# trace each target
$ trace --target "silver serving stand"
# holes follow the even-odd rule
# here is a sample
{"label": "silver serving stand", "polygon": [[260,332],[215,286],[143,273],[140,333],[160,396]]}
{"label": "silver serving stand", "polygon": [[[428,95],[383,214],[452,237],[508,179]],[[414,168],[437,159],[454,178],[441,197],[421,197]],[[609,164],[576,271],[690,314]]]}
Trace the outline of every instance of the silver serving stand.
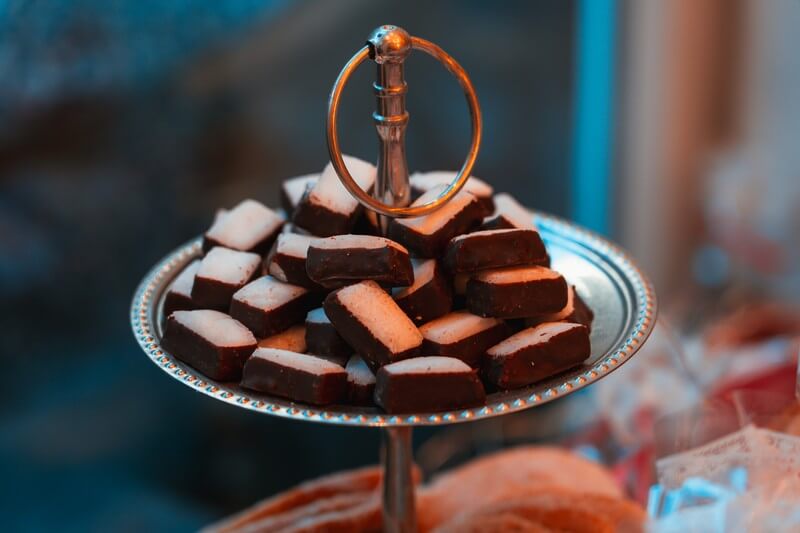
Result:
{"label": "silver serving stand", "polygon": [[[149,358],[172,377],[195,390],[236,407],[280,417],[319,423],[383,428],[383,458],[384,478],[382,490],[384,531],[407,532],[417,530],[412,470],[413,458],[411,435],[413,427],[461,423],[514,413],[549,402],[584,388],[607,375],[633,356],[647,339],[655,324],[656,300],[652,284],[621,249],[597,235],[559,218],[536,212],[534,217],[551,258],[553,268],[561,273],[573,284],[595,314],[591,337],[592,355],[583,365],[526,388],[489,394],[484,406],[445,412],[388,415],[375,408],[340,405],[316,407],[243,389],[237,384],[213,381],[175,358],[161,347],[164,295],[175,277],[194,259],[201,255],[201,239],[197,238],[174,251],[153,267],[136,290],[131,309],[131,321],[135,337]],[[374,31],[368,42],[343,69],[331,94],[328,121],[328,136],[331,160],[346,187],[367,207],[386,217],[419,216],[442,205],[463,186],[471,171],[480,143],[480,110],[469,79],[457,63],[432,43],[413,37],[395,26],[383,26]],[[420,49],[439,59],[459,80],[465,92],[473,120],[473,141],[468,158],[455,180],[438,199],[424,206],[402,207],[408,203],[408,176],[403,143],[408,116],[404,102],[406,87],[402,74],[402,61],[412,49]],[[374,115],[381,145],[374,199],[359,189],[343,164],[336,134],[336,112],[341,91],[352,71],[368,57],[378,63],[378,82],[374,84],[379,110]]]}

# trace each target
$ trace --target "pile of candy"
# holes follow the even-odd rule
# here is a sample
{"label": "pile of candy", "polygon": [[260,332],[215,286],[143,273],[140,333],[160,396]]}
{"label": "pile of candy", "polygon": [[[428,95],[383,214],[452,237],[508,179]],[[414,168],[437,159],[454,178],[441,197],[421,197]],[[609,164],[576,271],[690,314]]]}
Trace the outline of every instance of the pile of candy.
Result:
{"label": "pile of candy", "polygon": [[[580,364],[590,355],[589,329],[593,318],[591,312],[563,276],[549,268],[550,259],[530,213],[507,194],[494,194],[490,185],[471,177],[462,190],[440,209],[422,217],[391,220],[386,237],[380,236],[374,213],[365,212],[340,182],[331,164],[319,175],[301,176],[282,183],[283,214],[247,199],[231,210],[219,212],[203,241],[204,256],[188,266],[174,281],[165,298],[166,323],[163,344],[172,354],[214,380],[239,382],[244,387],[308,404],[376,404],[389,413],[442,411],[483,404],[488,391],[523,387]],[[454,172],[416,174],[410,179],[416,204],[429,203],[454,178]],[[376,167],[352,157],[344,157],[350,172],[365,191],[374,186]]]}

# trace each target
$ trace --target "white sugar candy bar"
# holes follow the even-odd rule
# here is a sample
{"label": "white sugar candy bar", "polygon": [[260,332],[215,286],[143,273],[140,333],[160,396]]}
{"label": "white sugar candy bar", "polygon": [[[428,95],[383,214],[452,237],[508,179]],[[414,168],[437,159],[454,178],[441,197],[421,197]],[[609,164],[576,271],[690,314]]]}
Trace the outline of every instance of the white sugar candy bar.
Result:
{"label": "white sugar candy bar", "polygon": [[175,311],[167,319],[162,343],[166,350],[176,357],[212,379],[223,381],[239,380],[243,364],[256,347],[256,339],[246,327],[226,314],[212,310]]}
{"label": "white sugar candy bar", "polygon": [[590,342],[588,330],[584,325],[571,323],[557,322],[541,324],[534,328],[528,328],[512,336],[489,349],[484,362],[484,376],[487,381],[502,389],[524,387],[578,365],[590,356]]}
{"label": "white sugar candy bar", "polygon": [[465,311],[455,311],[423,325],[419,328],[424,338],[423,346],[421,352],[427,355],[437,355],[453,357],[463,361],[473,368],[478,368],[487,349],[509,336],[511,332],[509,326],[501,319],[481,317]]}
{"label": "white sugar candy bar", "polygon": [[231,302],[230,311],[231,316],[245,325],[258,337],[267,337],[285,330],[294,325],[302,323],[307,311],[317,305],[319,300],[315,294],[302,287],[282,282],[270,276],[263,276],[245,286],[234,294]]}
{"label": "white sugar candy bar", "polygon": [[173,312],[179,310],[190,310],[195,308],[195,305],[191,298],[191,293],[195,277],[200,265],[200,260],[194,260],[177,276],[169,288],[166,294],[164,304],[164,315],[167,316]]}
{"label": "white sugar candy bar", "polygon": [[449,281],[444,274],[442,269],[434,259],[413,259],[412,263],[413,267],[413,284],[407,287],[397,288],[392,289],[392,297],[398,305],[414,322],[418,324],[430,321],[449,312],[452,307],[452,292]]}
{"label": "white sugar candy bar", "polygon": [[451,273],[473,272],[479,270],[525,265],[544,265],[549,263],[549,259],[543,243],[537,231],[533,230],[509,229],[479,231],[454,237],[448,244],[444,256],[444,264]]}
{"label": "white sugar candy bar", "polygon": [[311,236],[291,233],[282,233],[278,237],[274,246],[265,260],[266,270],[268,274],[281,281],[316,290],[320,289],[320,286],[309,278],[306,268],[306,262],[309,244],[316,238]]}
{"label": "white sugar candy bar", "polygon": [[300,202],[307,189],[311,188],[318,181],[319,174],[315,173],[313,174],[303,175],[288,179],[282,182],[281,189],[281,206],[289,217],[291,217],[296,207]]}
{"label": "white sugar candy bar", "polygon": [[[453,171],[430,171],[432,172],[415,173],[410,176],[409,181],[411,192],[411,198],[416,199],[432,189],[436,187],[447,186],[453,182],[457,176],[457,172]],[[462,190],[471,193],[478,199],[484,214],[488,215],[493,212],[494,208],[493,189],[488,183],[471,175],[466,182]]]}
{"label": "white sugar candy bar", "polygon": [[229,307],[232,295],[257,275],[261,261],[261,257],[254,253],[243,252],[221,247],[214,247],[206,255],[201,262],[195,277],[191,292],[192,300],[197,308],[206,308],[227,311]]}
{"label": "white sugar candy bar", "polygon": [[306,270],[310,279],[326,288],[336,288],[355,281],[373,280],[387,286],[409,286],[415,278],[408,250],[392,240],[375,236],[346,234],[312,240],[308,248]]}
{"label": "white sugar candy bar", "polygon": [[336,329],[328,318],[323,308],[319,307],[308,312],[305,323],[306,329],[306,344],[308,352],[316,355],[325,356],[332,356],[336,358],[349,357],[354,351],[352,347],[340,336]]}
{"label": "white sugar candy bar", "polygon": [[364,281],[340,289],[328,295],[323,306],[325,313],[341,336],[363,357],[374,371],[383,365],[417,355],[423,340],[419,331],[412,321],[407,317],[383,288],[373,281]]}
{"label": "white sugar candy bar", "polygon": [[266,253],[272,245],[284,222],[283,218],[277,213],[254,200],[249,199],[243,201],[234,208],[215,220],[214,225],[204,234],[203,250],[207,251],[216,246],[220,246],[236,250],[261,254]]}
{"label": "white sugar candy bar", "polygon": [[300,353],[306,353],[305,326],[301,324],[293,326],[284,331],[268,337],[258,340],[258,348],[275,348]]}
{"label": "white sugar candy bar", "polygon": [[348,399],[349,403],[359,405],[369,405],[373,403],[373,397],[376,380],[374,373],[360,356],[354,355],[347,361],[345,369],[348,375]]}
{"label": "white sugar candy bar", "polygon": [[[329,163],[321,174],[318,180],[304,195],[293,214],[293,222],[313,234],[323,237],[348,233],[352,230],[360,212],[360,205],[357,201],[342,184],[333,166]],[[376,169],[374,165],[350,156],[343,156],[344,161],[352,177],[362,189],[368,192],[373,186],[376,175]]]}
{"label": "white sugar candy bar", "polygon": [[494,196],[494,201],[495,209],[493,214],[484,219],[480,229],[484,230],[501,229],[525,229],[536,230],[538,229],[534,220],[534,215],[528,210],[514,199],[511,195],[504,193],[499,193]]}
{"label": "white sugar candy bar", "polygon": [[537,266],[526,266],[492,270],[480,271],[468,280],[466,290],[467,309],[480,316],[503,318],[523,318],[541,314],[558,312],[567,304],[568,290],[566,282],[560,274],[545,267]]}
{"label": "white sugar candy bar", "polygon": [[431,356],[408,359],[384,366],[378,372],[376,377],[375,398],[376,403],[389,413],[426,413],[465,408],[482,404],[485,400],[485,392],[476,372],[461,360],[448,357]]}
{"label": "white sugar candy bar", "polygon": [[241,383],[243,387],[266,393],[287,398],[294,401],[315,405],[324,405],[344,402],[348,391],[347,374],[344,368],[332,362],[310,355],[272,348],[258,348],[246,362],[243,370]]}
{"label": "white sugar candy bar", "polygon": [[569,286],[567,303],[563,309],[556,313],[540,315],[529,317],[524,320],[526,327],[532,327],[545,322],[565,322],[578,323],[584,325],[591,330],[591,326],[594,316],[593,312],[580,296],[574,286]]}
{"label": "white sugar candy bar", "polygon": [[[452,238],[470,230],[478,224],[482,218],[482,210],[476,197],[468,192],[460,191],[445,205],[427,215],[413,218],[393,219],[389,225],[389,237],[405,246],[421,257],[438,257]],[[422,205],[430,202],[437,198],[442,191],[442,186],[430,190],[417,199],[412,205]]]}

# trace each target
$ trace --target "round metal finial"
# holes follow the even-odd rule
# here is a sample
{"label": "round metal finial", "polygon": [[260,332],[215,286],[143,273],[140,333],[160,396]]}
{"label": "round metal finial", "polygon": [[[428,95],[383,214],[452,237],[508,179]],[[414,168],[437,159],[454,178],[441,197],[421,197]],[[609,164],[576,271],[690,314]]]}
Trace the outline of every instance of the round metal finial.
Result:
{"label": "round metal finial", "polygon": [[[423,39],[411,36],[403,29],[390,25],[384,25],[374,30],[365,46],[354,55],[340,72],[330,94],[327,122],[327,140],[331,162],[345,187],[362,205],[386,217],[415,217],[427,214],[447,203],[465,184],[473,168],[481,142],[482,126],[480,107],[473,85],[463,68],[449,55],[435,44]],[[409,117],[405,107],[405,97],[407,86],[403,77],[403,62],[412,49],[421,50],[441,62],[448,71],[456,77],[464,92],[471,116],[472,140],[467,157],[453,182],[434,200],[426,204],[406,207],[410,202],[410,191],[405,150],[405,132]],[[377,80],[374,85],[378,109],[373,115],[381,146],[378,161],[378,171],[373,198],[359,187],[346,167],[339,144],[337,126],[338,108],[343,89],[353,73],[369,57],[378,64]]]}
{"label": "round metal finial", "polygon": [[390,62],[394,62],[398,63],[403,62],[410,53],[412,49],[412,37],[403,29],[393,25],[386,25],[376,28],[370,36],[367,41],[371,45],[370,52],[370,58],[379,64]]}

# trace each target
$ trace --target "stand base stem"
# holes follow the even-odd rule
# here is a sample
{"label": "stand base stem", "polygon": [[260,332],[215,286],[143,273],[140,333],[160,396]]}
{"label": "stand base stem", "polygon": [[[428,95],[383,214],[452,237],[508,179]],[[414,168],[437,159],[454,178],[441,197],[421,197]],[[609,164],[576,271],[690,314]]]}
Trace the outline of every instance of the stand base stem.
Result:
{"label": "stand base stem", "polygon": [[383,531],[389,533],[413,533],[417,531],[414,485],[412,474],[413,459],[412,438],[412,427],[383,428],[383,445],[382,460],[384,472],[382,492],[383,516]]}

